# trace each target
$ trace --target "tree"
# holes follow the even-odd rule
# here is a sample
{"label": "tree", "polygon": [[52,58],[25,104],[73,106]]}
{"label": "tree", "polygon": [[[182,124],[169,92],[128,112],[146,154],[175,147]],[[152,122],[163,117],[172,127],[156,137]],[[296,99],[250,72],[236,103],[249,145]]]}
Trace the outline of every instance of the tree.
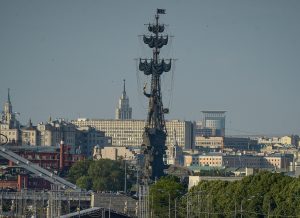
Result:
{"label": "tree", "polygon": [[90,190],[92,189],[92,185],[93,183],[92,178],[88,177],[90,176],[83,175],[85,176],[82,176],[76,180],[76,185],[81,188],[86,190]]}
{"label": "tree", "polygon": [[68,176],[68,180],[73,183],[76,183],[77,179],[78,179],[82,176],[86,176],[91,163],[92,163],[92,160],[81,160],[83,161],[79,161],[74,164],[73,165],[70,169],[67,178]]}
{"label": "tree", "polygon": [[150,186],[150,203],[151,211],[154,217],[168,217],[169,215],[169,209],[171,209],[171,217],[174,217],[175,209],[175,200],[185,193],[186,192],[186,188],[182,185],[177,177],[173,176],[168,176],[160,178],[156,183],[155,183]]}
{"label": "tree", "polygon": [[[202,181],[195,187],[189,191],[190,201],[192,204],[191,211],[196,211],[200,209],[201,215],[209,213],[209,214],[213,214],[217,217],[230,217],[243,215],[245,217],[254,217],[254,213],[258,217],[277,216],[283,217],[292,216],[298,216],[300,213],[300,179],[293,178],[279,173],[274,173],[263,171],[256,175],[244,177],[242,180],[233,182],[217,181]],[[206,208],[199,204],[199,202],[204,202],[209,201],[209,209]],[[197,197],[201,199],[197,201]]]}
{"label": "tree", "polygon": [[[82,188],[87,190],[91,189],[95,191],[119,191],[124,189],[124,183],[125,171],[123,161],[117,161],[106,159],[97,160],[93,161],[92,160],[86,161],[80,161],[73,165],[70,170],[68,176],[69,180],[77,185]],[[129,177],[127,183],[128,187],[130,187],[135,178],[132,178],[132,174],[128,173]]]}

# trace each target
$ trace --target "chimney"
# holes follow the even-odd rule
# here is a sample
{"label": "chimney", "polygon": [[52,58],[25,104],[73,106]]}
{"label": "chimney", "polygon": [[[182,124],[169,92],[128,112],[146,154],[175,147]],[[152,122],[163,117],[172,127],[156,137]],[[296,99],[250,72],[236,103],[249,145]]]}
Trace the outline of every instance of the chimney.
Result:
{"label": "chimney", "polygon": [[17,185],[18,191],[21,191],[21,189],[27,189],[28,185],[28,175],[23,174],[19,174],[17,179],[18,181]]}
{"label": "chimney", "polygon": [[65,163],[64,162],[64,143],[63,139],[60,143],[60,159],[59,168],[61,172],[64,168]]}

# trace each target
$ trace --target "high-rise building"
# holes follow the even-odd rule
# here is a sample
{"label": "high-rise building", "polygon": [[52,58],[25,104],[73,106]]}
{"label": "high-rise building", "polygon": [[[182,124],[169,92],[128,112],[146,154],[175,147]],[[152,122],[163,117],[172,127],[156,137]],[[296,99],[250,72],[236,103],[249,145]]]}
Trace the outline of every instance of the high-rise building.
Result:
{"label": "high-rise building", "polygon": [[124,78],[123,83],[123,92],[119,100],[115,115],[115,119],[122,120],[127,120],[132,119],[132,109],[129,105],[129,99],[127,95],[126,96],[125,80]]}
{"label": "high-rise building", "polygon": [[212,137],[213,136],[219,136],[224,137],[225,135],[225,115],[226,111],[202,111],[203,116],[202,125],[202,129],[206,131],[204,132],[208,132],[210,129]]}

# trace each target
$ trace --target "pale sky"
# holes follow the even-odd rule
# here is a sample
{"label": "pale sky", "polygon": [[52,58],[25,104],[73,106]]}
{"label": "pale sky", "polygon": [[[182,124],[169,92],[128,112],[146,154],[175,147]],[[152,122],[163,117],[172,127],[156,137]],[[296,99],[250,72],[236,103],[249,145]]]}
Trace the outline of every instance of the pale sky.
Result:
{"label": "pale sky", "polygon": [[[227,133],[232,134],[300,134],[300,102],[299,98],[300,66],[300,0],[240,0],[150,1],[132,0],[82,1],[74,0],[62,1],[1,0],[0,5],[0,102],[2,106],[6,100],[7,88],[11,88],[11,97],[14,111],[20,112],[20,119],[25,125],[30,117],[35,124],[47,120],[50,114],[53,118],[62,117],[71,120],[79,117],[96,118],[113,118],[118,99],[122,91],[122,80],[126,78],[127,90],[133,112],[133,118],[144,119],[146,115],[146,99],[141,95],[142,90],[138,88],[137,81],[143,83],[144,75],[136,70],[135,58],[150,56],[151,50],[142,44],[137,35],[148,33],[144,24],[152,22],[156,8],[166,8],[166,15],[161,15],[161,21],[169,25],[166,32],[174,36],[171,45],[162,49],[162,54],[177,59],[174,74],[168,72],[164,77],[164,104],[171,107],[167,119],[200,120],[202,110],[228,110],[226,119]],[[172,104],[169,104],[172,76],[174,80]]]}

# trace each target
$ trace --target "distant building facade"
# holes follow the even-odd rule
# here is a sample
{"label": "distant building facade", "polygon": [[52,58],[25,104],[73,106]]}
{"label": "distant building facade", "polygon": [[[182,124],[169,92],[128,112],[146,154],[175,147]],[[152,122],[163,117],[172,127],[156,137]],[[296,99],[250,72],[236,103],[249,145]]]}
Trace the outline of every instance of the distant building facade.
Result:
{"label": "distant building facade", "polygon": [[226,111],[202,111],[203,117],[202,121],[203,129],[211,129],[212,133],[212,136],[217,136],[224,137],[225,135],[225,115]]}
{"label": "distant building facade", "polygon": [[173,133],[174,138],[173,139],[173,143],[167,146],[166,155],[165,161],[167,165],[170,165],[183,166],[183,148],[179,146],[177,141],[176,134],[176,130],[174,130]]}
{"label": "distant building facade", "polygon": [[21,128],[21,139],[22,145],[39,145],[38,140],[38,132],[36,127],[34,127],[31,121],[32,120],[29,120],[28,125],[29,126]]}
{"label": "distant building facade", "polygon": [[194,122],[195,136],[198,137],[224,137],[225,135],[225,115],[226,111],[202,111],[202,120],[200,121]]}
{"label": "distant building facade", "polygon": [[47,123],[39,123],[37,127],[38,132],[39,130],[38,145],[45,146],[55,146],[59,145],[61,140],[63,140],[66,144],[71,146],[73,151],[74,151],[76,143],[75,141],[76,137],[76,126],[71,123],[66,121],[63,119],[57,119],[52,121],[51,117]]}
{"label": "distant building facade", "polygon": [[270,145],[277,145],[275,144],[284,145],[293,145],[297,147],[298,147],[299,143],[299,136],[297,135],[286,136],[288,135],[284,136],[278,137],[258,137],[257,139],[259,144]]}
{"label": "distant building facade", "polygon": [[200,154],[184,155],[184,166],[201,166],[220,167],[239,168],[243,168],[247,167],[247,168],[270,169],[275,169],[288,170],[289,166],[293,163],[294,159],[293,154],[279,154],[257,155],[233,155],[221,153],[210,153],[206,154]]}
{"label": "distant building facade", "polygon": [[[78,127],[91,126],[100,131],[104,131],[107,136],[112,138],[112,146],[120,146],[137,147],[141,146],[142,142],[142,135],[144,131],[145,124],[145,120],[114,120],[96,119],[92,119],[80,118],[71,122]],[[193,127],[192,122],[188,121],[170,120],[172,121],[166,121],[166,125],[168,132],[166,143],[167,146],[173,142],[174,133],[173,132],[174,128],[176,131],[176,136],[179,146],[183,148],[191,149],[193,145]]]}
{"label": "distant building facade", "polygon": [[102,147],[107,146],[111,146],[111,137],[107,137],[103,131],[96,130],[95,128],[87,126],[88,127],[80,127],[76,128],[76,144],[80,147],[81,153],[88,157],[92,157],[93,156],[93,152],[94,146],[98,146]]}
{"label": "distant building facade", "polygon": [[256,139],[252,139],[248,137],[225,137],[224,140],[224,146],[225,148],[229,148],[237,150],[253,150],[257,148],[258,142]]}
{"label": "distant building facade", "polygon": [[208,137],[200,136],[196,135],[195,138],[195,149],[204,148],[216,149],[220,149],[223,148],[224,142],[224,137]]}
{"label": "distant building facade", "polygon": [[126,160],[130,161],[138,159],[137,158],[137,153],[132,149],[125,147],[114,147],[110,146],[106,147],[101,147],[97,145],[97,146],[94,147],[93,158],[95,160],[103,159],[118,160]]}

